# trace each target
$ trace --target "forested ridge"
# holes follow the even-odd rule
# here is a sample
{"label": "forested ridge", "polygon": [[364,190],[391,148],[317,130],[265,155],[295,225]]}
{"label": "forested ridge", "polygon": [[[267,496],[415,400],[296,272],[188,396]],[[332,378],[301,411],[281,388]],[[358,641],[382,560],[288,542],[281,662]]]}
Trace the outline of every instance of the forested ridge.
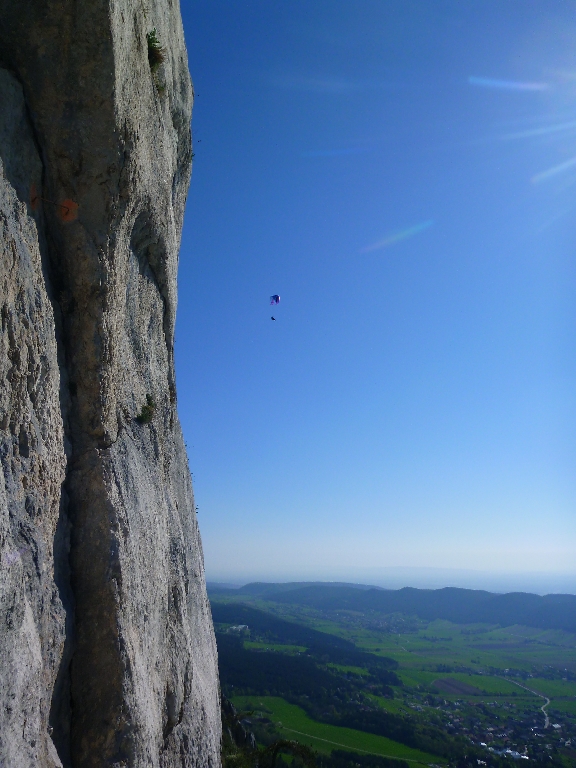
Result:
{"label": "forested ridge", "polygon": [[576,632],[576,595],[562,594],[539,595],[521,592],[498,594],[485,591],[449,587],[435,590],[406,587],[398,590],[390,590],[354,585],[313,584],[309,583],[277,584],[255,583],[236,589],[213,589],[214,593],[253,596],[279,603],[290,604],[331,611],[348,610],[386,614],[399,613],[414,615],[427,620],[441,619],[463,624],[478,622],[508,626],[517,624],[544,629],[559,629],[570,632]]}

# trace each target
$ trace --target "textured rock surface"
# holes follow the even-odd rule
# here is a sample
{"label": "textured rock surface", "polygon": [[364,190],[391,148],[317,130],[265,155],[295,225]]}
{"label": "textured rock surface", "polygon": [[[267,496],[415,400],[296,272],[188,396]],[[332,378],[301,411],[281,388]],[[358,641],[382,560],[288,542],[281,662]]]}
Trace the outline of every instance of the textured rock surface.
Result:
{"label": "textured rock surface", "polygon": [[[178,248],[191,162],[189,122],[192,96],[178,5],[169,0],[28,0],[0,0],[0,154],[3,164],[0,180],[1,272],[0,439],[3,479],[0,485],[0,543],[3,552],[0,594],[0,759],[8,766],[213,766],[219,762],[220,721],[215,645],[205,588],[202,557],[189,472],[175,405],[173,346]],[[146,33],[155,28],[166,52],[165,61],[155,74],[148,65]],[[152,420],[137,419],[149,397],[154,403]]]}
{"label": "textured rock surface", "polygon": [[61,487],[65,472],[64,435],[59,396],[60,380],[53,310],[45,288],[37,226],[16,194],[33,181],[40,183],[41,165],[27,122],[22,91],[16,80],[4,70],[0,70],[0,224],[0,458],[3,467],[0,482],[0,537],[1,557],[0,580],[0,764],[8,766],[58,765],[48,731],[51,697],[62,653],[65,621],[55,581],[53,558],[53,542],[60,515]]}

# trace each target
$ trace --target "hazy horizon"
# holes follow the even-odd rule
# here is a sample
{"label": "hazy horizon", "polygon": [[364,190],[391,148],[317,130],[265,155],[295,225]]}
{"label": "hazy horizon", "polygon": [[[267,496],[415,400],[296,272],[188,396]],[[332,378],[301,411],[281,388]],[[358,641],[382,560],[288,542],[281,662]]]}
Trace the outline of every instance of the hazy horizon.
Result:
{"label": "hazy horizon", "polygon": [[342,570],[339,576],[321,578],[310,571],[307,575],[253,571],[234,577],[233,571],[217,574],[207,570],[206,578],[208,583],[237,587],[256,582],[273,583],[311,582],[318,583],[343,583],[392,589],[400,589],[404,587],[414,587],[424,589],[439,589],[447,587],[454,587],[483,590],[500,593],[513,592],[528,592],[541,595],[550,594],[576,594],[576,572],[551,574],[547,573],[508,573],[486,572],[469,569],[457,569],[394,567],[364,570],[364,576],[357,572],[363,569],[354,569]]}
{"label": "hazy horizon", "polygon": [[[470,2],[295,0],[288,4],[199,0],[181,7],[196,97],[192,122],[195,158],[181,251],[176,341],[179,408],[193,475],[208,575],[316,574],[329,579],[386,567],[430,568],[498,574],[499,583],[558,584],[576,568],[576,56],[576,22],[571,4],[489,0]],[[273,293],[282,297],[279,306],[269,306]]]}

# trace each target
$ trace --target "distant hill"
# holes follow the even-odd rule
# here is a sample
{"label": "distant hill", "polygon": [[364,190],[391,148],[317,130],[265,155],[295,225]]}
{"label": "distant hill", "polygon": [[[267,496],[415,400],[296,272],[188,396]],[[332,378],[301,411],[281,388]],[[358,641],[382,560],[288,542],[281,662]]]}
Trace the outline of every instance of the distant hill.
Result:
{"label": "distant hill", "polygon": [[556,594],[543,596],[527,593],[496,594],[481,590],[474,590],[449,587],[435,590],[418,589],[409,587],[398,590],[388,590],[361,585],[342,585],[331,583],[306,583],[278,584],[252,583],[238,589],[225,590],[229,595],[257,597],[271,601],[306,606],[322,610],[348,610],[386,614],[399,613],[418,616],[428,620],[442,619],[457,623],[486,623],[507,626],[518,624],[543,629],[558,629],[576,633],[576,595],[567,595]]}
{"label": "distant hill", "polygon": [[[213,620],[216,625],[245,625],[249,627],[252,636],[266,637],[266,642],[276,642],[306,647],[309,654],[337,664],[386,669],[393,669],[398,666],[397,662],[390,658],[374,655],[358,649],[348,640],[279,618],[268,613],[239,603],[220,603],[213,600],[211,607]],[[380,676],[384,682],[390,683],[391,679]]]}
{"label": "distant hill", "polygon": [[207,582],[207,589],[210,594],[230,595],[232,596],[245,595],[255,597],[285,592],[310,586],[319,586],[327,588],[340,587],[346,587],[357,590],[379,590],[383,588],[370,585],[355,584],[344,582],[285,582],[281,583],[253,582],[240,587],[214,582]]}

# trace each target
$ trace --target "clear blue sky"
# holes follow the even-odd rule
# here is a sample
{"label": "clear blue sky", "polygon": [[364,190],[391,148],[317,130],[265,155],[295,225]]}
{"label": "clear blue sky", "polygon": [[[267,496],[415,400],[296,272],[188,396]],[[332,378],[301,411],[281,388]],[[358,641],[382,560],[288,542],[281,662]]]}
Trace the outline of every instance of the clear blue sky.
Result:
{"label": "clear blue sky", "polygon": [[[353,0],[183,0],[182,12],[196,98],[192,123],[195,157],[181,252],[177,336],[179,407],[194,478],[208,579],[344,577],[360,570],[395,566],[555,572],[576,570],[576,2],[557,0]],[[268,306],[274,292],[282,297],[278,308]]]}

